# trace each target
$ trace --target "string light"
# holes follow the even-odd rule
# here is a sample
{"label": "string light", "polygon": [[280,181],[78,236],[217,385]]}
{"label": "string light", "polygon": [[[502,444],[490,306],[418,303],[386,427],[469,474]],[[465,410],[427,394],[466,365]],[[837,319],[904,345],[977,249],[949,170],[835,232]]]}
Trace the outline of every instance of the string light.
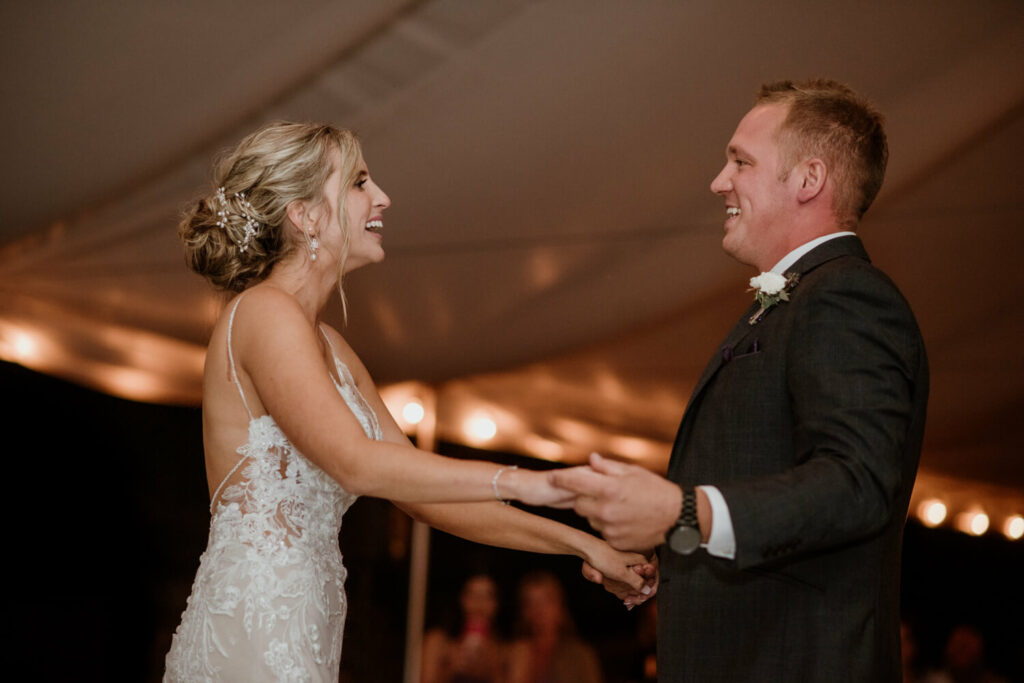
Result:
{"label": "string light", "polygon": [[465,433],[470,440],[476,442],[485,442],[490,440],[497,434],[497,426],[493,419],[485,415],[479,414],[469,419],[465,425]]}
{"label": "string light", "polygon": [[15,337],[13,345],[15,352],[19,357],[30,358],[34,356],[37,350],[38,345],[35,340],[28,334],[23,333]]}
{"label": "string light", "polygon": [[983,513],[977,513],[972,518],[970,522],[970,531],[975,535],[981,535],[985,533],[989,527],[990,522],[988,516]]}
{"label": "string light", "polygon": [[0,358],[7,360],[29,365],[41,359],[45,354],[41,353],[41,345],[38,336],[33,333],[12,325],[0,325]]}
{"label": "string light", "polygon": [[1006,537],[1012,540],[1018,540],[1024,537],[1024,516],[1018,515],[1014,515],[1009,517],[1005,520],[1003,532]]}
{"label": "string light", "polygon": [[989,518],[984,512],[978,511],[969,511],[960,514],[956,517],[955,526],[960,531],[977,536],[983,535],[988,529],[990,522]]}
{"label": "string light", "polygon": [[943,522],[947,515],[947,507],[943,502],[937,499],[929,499],[922,502],[918,507],[918,518],[927,526],[933,527],[937,526]]}
{"label": "string light", "polygon": [[405,421],[412,425],[417,425],[422,421],[425,415],[425,411],[423,406],[420,402],[413,400],[406,403],[402,409],[402,416]]}

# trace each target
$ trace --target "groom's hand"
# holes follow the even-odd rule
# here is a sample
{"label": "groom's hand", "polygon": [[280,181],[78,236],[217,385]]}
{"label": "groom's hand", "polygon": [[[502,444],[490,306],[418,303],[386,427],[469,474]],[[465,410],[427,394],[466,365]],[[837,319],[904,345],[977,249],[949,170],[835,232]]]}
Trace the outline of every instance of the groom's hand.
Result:
{"label": "groom's hand", "polygon": [[666,533],[678,518],[681,510],[682,492],[677,485],[643,468],[606,459],[595,453],[590,456],[590,467],[579,467],[555,470],[548,473],[552,484],[576,494],[574,510],[589,521],[592,527],[599,531],[612,546],[623,550],[646,551],[664,542]]}

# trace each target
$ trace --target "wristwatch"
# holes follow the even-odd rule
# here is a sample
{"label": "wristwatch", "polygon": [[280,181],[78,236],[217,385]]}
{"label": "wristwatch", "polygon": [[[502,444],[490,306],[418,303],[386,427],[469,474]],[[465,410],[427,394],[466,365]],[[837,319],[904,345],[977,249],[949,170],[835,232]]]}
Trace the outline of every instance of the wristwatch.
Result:
{"label": "wristwatch", "polygon": [[687,487],[682,489],[682,503],[680,515],[668,538],[668,544],[671,550],[677,553],[686,555],[690,554],[700,546],[702,538],[698,524],[696,498],[696,492],[694,487]]}

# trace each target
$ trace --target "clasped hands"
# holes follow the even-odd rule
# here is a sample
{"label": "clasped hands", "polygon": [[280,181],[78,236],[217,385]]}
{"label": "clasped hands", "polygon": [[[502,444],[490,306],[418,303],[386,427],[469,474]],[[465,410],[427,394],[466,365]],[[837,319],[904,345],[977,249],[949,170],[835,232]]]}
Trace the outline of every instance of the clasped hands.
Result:
{"label": "clasped hands", "polygon": [[640,552],[649,558],[649,563],[632,567],[645,579],[643,588],[639,591],[624,583],[608,579],[588,563],[584,563],[583,574],[587,579],[603,585],[630,607],[643,602],[655,593],[658,581],[656,557],[652,549],[664,542],[666,532],[674,525],[681,508],[681,490],[677,485],[641,467],[606,459],[595,453],[590,456],[589,465],[556,470],[547,473],[551,486],[572,493],[571,507],[605,538],[610,545],[619,550]]}

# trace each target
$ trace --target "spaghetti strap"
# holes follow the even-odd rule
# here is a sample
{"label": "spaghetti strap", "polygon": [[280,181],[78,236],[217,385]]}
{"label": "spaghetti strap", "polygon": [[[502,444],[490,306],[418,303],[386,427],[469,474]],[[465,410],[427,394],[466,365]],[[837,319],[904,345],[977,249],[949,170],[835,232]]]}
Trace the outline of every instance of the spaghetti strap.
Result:
{"label": "spaghetti strap", "polygon": [[253,415],[248,404],[238,378],[233,355],[231,338],[234,318],[239,304],[244,295],[239,296],[235,303],[230,315],[227,333],[227,347],[231,370],[233,380],[238,390],[245,408],[251,421],[253,419]]}
{"label": "spaghetti strap", "polygon": [[318,324],[318,328],[328,345],[332,353],[332,357],[337,357],[337,355],[333,344],[330,339],[330,338],[324,330],[322,325]]}
{"label": "spaghetti strap", "polygon": [[330,350],[334,368],[334,373],[337,374],[337,378],[328,371],[328,374],[332,382],[339,391],[344,395],[345,391],[343,385],[346,381],[350,382],[354,385],[353,381],[347,367],[338,357],[333,343],[321,324],[318,324],[318,329],[325,340]]}

